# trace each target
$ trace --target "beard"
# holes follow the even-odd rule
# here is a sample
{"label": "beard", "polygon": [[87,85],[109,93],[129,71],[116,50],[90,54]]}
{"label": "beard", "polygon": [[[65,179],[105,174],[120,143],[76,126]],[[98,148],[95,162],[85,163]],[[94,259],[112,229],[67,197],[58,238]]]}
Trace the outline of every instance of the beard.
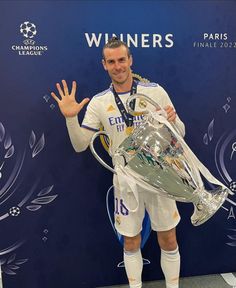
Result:
{"label": "beard", "polygon": [[112,82],[119,85],[125,84],[129,78],[131,74],[131,72],[127,73],[124,78],[122,77],[123,78],[119,80],[119,77],[117,77],[111,76]]}

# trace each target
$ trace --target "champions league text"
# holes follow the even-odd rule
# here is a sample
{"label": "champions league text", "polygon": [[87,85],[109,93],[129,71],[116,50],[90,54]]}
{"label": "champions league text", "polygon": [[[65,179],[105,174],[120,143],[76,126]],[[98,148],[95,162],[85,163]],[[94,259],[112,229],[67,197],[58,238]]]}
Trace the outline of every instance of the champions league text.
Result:
{"label": "champions league text", "polygon": [[17,51],[19,55],[23,55],[40,56],[46,51],[48,50],[47,46],[27,46],[17,45],[13,45],[12,48],[12,50]]}

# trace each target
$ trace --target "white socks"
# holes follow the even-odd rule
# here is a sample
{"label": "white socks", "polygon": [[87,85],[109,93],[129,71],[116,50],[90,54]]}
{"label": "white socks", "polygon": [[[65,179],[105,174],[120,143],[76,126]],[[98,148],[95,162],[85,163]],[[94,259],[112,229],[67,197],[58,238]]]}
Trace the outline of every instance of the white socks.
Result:
{"label": "white socks", "polygon": [[129,284],[130,288],[141,288],[142,286],[142,282],[141,277],[143,266],[143,261],[141,253],[141,252],[140,248],[139,250],[132,252],[128,251],[124,251],[124,261],[126,273],[129,281]]}
{"label": "white socks", "polygon": [[[161,248],[161,267],[165,276],[166,284],[166,288],[179,288],[179,283],[180,261],[180,256],[178,246],[175,250],[171,251],[166,251]],[[143,261],[140,248],[138,251],[132,252],[128,251],[124,251],[124,260],[125,268],[129,283],[130,288],[142,288],[142,282],[141,277],[143,266]]]}
{"label": "white socks", "polygon": [[166,284],[166,288],[178,288],[179,286],[179,282],[180,262],[180,256],[178,248],[178,246],[175,250],[171,251],[166,251],[162,249],[161,250],[161,267],[163,272],[165,276]]}

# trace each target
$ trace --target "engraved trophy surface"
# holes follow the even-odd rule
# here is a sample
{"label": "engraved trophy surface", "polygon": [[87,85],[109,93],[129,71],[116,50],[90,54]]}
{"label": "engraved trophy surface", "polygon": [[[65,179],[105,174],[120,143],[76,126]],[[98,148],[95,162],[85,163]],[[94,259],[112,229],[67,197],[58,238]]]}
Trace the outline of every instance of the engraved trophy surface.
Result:
{"label": "engraved trophy surface", "polygon": [[[214,177],[202,163],[198,159],[185,142],[176,127],[172,126],[163,115],[165,112],[151,99],[145,95],[141,94],[136,94],[128,98],[126,106],[130,114],[137,115],[137,112],[132,111],[129,104],[132,100],[138,101],[149,102],[159,110],[157,111],[146,111],[142,112],[144,116],[141,124],[121,143],[112,156],[115,167],[114,169],[109,166],[97,155],[93,144],[96,137],[102,134],[108,136],[106,132],[100,131],[94,134],[90,144],[91,151],[98,161],[105,167],[114,173],[121,173],[145,189],[145,191],[174,199],[181,202],[191,202],[194,206],[194,212],[191,218],[192,224],[196,226],[202,224],[215,214],[215,213],[221,206],[231,191]],[[205,189],[202,179],[203,175],[207,181],[217,186],[210,191]]]}

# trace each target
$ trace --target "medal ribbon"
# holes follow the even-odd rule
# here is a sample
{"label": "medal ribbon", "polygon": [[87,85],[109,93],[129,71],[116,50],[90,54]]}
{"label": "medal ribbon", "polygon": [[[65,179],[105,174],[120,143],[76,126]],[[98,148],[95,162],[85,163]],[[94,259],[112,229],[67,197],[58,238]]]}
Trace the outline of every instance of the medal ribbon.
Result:
{"label": "medal ribbon", "polygon": [[[124,121],[127,127],[131,127],[133,126],[133,122],[134,116],[133,116],[127,112],[118,94],[115,90],[113,84],[112,86],[112,90],[115,100],[117,106],[121,114],[122,118]],[[131,96],[137,92],[137,83],[134,79],[132,85],[130,93]],[[130,107],[133,111],[135,107],[135,100],[134,100],[130,102]]]}

